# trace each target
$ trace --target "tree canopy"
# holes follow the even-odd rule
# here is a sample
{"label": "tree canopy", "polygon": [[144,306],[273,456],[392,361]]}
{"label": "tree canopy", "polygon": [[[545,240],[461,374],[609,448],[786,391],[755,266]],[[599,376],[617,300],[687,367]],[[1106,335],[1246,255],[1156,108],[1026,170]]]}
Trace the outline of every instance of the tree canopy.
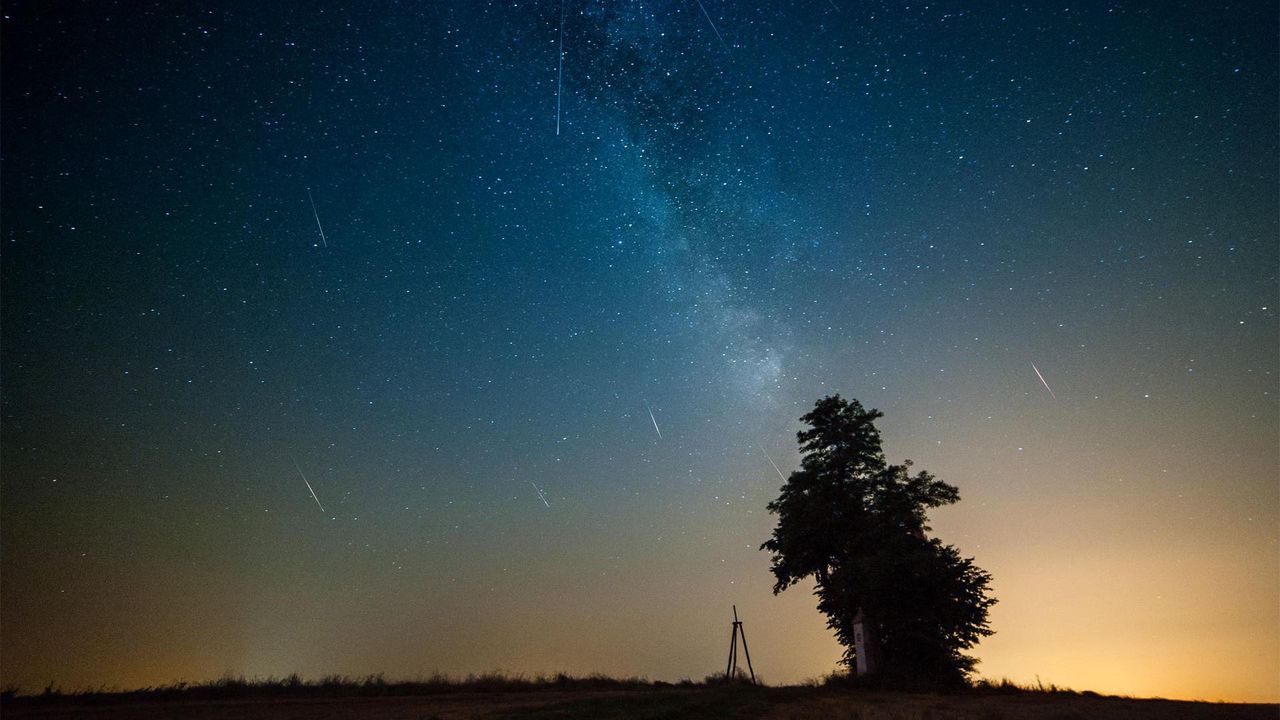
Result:
{"label": "tree canopy", "polygon": [[771,552],[775,595],[809,577],[814,580],[819,609],[845,649],[843,664],[855,668],[854,622],[858,617],[875,638],[881,658],[881,675],[890,682],[937,685],[963,684],[977,661],[963,653],[992,632],[987,625],[988,608],[996,602],[988,596],[990,576],[950,546],[928,536],[927,510],[959,501],[958,489],[923,471],[912,473],[910,460],[895,466],[886,462],[876,421],[883,413],[837,395],[819,400],[812,411],[801,418],[810,428],[797,434],[802,456],[801,468],[792,473],[768,509],[779,517],[771,538],[760,548]]}

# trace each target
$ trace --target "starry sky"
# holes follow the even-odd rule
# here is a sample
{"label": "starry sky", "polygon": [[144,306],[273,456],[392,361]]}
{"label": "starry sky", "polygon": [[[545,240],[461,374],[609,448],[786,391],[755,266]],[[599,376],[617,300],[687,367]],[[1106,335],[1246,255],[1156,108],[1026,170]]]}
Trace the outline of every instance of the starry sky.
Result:
{"label": "starry sky", "polygon": [[598,672],[672,680],[721,672],[736,602],[759,674],[777,684],[831,672],[841,654],[803,585],[775,598],[763,543],[774,523],[764,508],[798,460],[794,435],[815,399],[836,392],[882,410],[885,450],[960,487],[963,502],[933,513],[935,532],[994,575],[993,636],[976,648],[982,676],[1139,695],[1242,700],[1280,700],[1280,412],[1278,408],[1277,7],[1267,2],[859,3],[848,0],[580,0],[339,3],[7,2],[0,25],[4,132],[0,140],[0,401],[0,669],[7,684],[129,687],[224,674]]}

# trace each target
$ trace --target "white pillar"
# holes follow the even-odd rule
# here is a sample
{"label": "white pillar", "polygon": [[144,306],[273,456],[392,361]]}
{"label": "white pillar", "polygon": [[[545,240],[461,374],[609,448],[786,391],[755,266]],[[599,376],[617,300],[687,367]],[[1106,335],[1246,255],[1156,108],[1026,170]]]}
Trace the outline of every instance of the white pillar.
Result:
{"label": "white pillar", "polygon": [[862,676],[876,672],[878,668],[878,649],[870,625],[860,608],[854,619],[853,626],[855,658],[855,671],[857,676]]}

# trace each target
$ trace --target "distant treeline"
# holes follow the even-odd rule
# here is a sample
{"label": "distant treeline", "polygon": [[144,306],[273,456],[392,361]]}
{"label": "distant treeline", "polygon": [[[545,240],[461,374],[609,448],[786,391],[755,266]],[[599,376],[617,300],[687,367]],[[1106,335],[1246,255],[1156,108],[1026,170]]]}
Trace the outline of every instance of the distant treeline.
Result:
{"label": "distant treeline", "polygon": [[[744,676],[728,681],[724,675],[711,675],[700,681],[685,679],[675,682],[657,681],[639,677],[617,678],[601,674],[575,676],[564,673],[529,675],[497,671],[456,677],[439,673],[409,680],[389,680],[381,673],[360,677],[334,675],[308,680],[295,673],[284,677],[249,678],[229,674],[215,680],[194,683],[184,682],[126,690],[105,687],[66,691],[52,684],[33,692],[12,686],[6,687],[2,695],[4,700],[55,701],[73,700],[79,703],[112,703],[142,700],[219,700],[243,698],[369,697],[418,696],[466,692],[481,693],[519,693],[549,691],[636,691],[707,687],[730,684],[750,684]],[[996,682],[980,680],[972,684],[971,691],[986,694],[1054,693],[1097,697],[1096,693],[1087,691],[1080,693],[1051,684],[1021,685],[1006,679]],[[874,690],[882,689],[871,679],[834,673],[825,677],[801,683],[806,688],[828,687]]]}
{"label": "distant treeline", "polygon": [[295,674],[283,677],[247,678],[243,676],[227,675],[215,680],[192,683],[181,681],[170,684],[127,690],[105,687],[67,691],[51,683],[42,690],[30,691],[12,686],[3,689],[3,698],[96,700],[111,701],[147,699],[164,700],[186,700],[276,697],[355,697],[410,696],[465,692],[530,692],[560,690],[649,690],[723,683],[724,676],[710,676],[699,683],[688,679],[676,682],[652,681],[645,678],[617,678],[600,674],[573,676],[565,673],[529,675],[499,671],[456,677],[439,673],[410,680],[389,680],[381,673],[360,677],[332,675],[310,680]]}

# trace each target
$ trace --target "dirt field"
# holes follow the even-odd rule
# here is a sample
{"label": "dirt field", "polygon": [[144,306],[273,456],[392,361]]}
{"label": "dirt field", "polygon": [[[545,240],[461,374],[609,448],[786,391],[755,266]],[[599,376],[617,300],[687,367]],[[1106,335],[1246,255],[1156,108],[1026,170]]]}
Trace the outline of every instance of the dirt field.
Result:
{"label": "dirt field", "polygon": [[495,693],[462,692],[416,697],[271,698],[224,700],[94,700],[21,698],[4,703],[3,718],[113,720],[118,718],[211,720],[258,719],[287,720],[357,718],[372,720],[416,720],[621,719],[656,720],[664,718],[803,720],[989,720],[1015,719],[1046,720],[1244,719],[1275,720],[1280,716],[1280,706],[1202,703],[1054,694],[940,696],[880,693],[810,688],[697,687],[643,690],[584,690]]}

